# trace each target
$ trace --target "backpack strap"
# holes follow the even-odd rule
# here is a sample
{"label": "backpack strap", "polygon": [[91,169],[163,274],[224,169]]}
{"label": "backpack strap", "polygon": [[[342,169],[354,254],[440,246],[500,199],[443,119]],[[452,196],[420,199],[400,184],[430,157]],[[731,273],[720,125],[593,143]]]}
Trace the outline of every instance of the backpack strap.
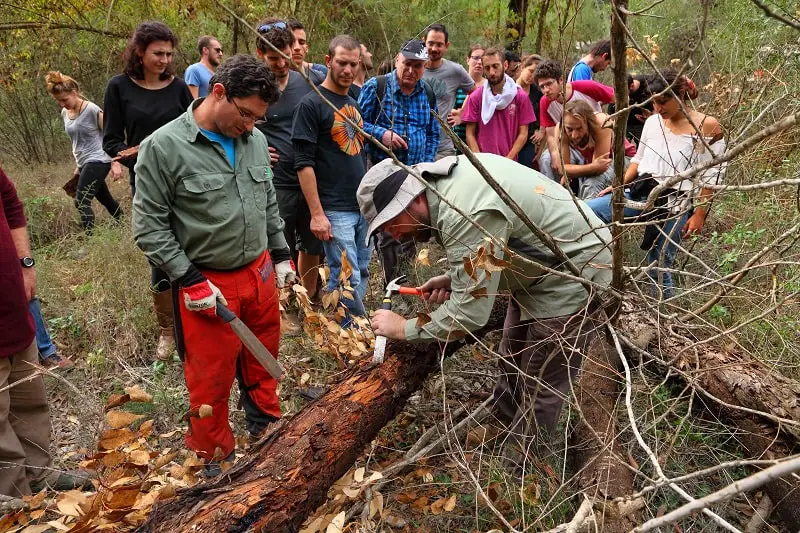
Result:
{"label": "backpack strap", "polygon": [[435,111],[437,111],[437,107],[436,96],[432,87],[427,81],[423,79],[423,84],[429,104],[429,107]]}
{"label": "backpack strap", "polygon": [[376,86],[376,95],[380,106],[385,95],[386,90],[387,76],[386,74],[377,77],[376,80],[377,85]]}

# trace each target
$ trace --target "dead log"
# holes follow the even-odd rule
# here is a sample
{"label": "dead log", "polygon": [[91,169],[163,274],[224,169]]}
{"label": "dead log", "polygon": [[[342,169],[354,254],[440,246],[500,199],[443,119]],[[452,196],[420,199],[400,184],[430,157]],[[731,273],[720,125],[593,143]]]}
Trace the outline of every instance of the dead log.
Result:
{"label": "dead log", "polygon": [[612,500],[622,498],[634,492],[634,474],[631,468],[622,462],[619,445],[616,440],[616,404],[621,393],[620,382],[623,378],[617,370],[620,364],[617,352],[604,338],[598,338],[593,342],[583,363],[582,376],[576,388],[576,401],[580,407],[580,420],[575,426],[570,439],[571,468],[577,473],[576,482],[592,500],[596,510],[594,515],[600,531],[607,533],[621,533],[629,531],[641,522],[638,511],[644,507],[644,500],[630,502],[623,507]]}
{"label": "dead log", "polygon": [[[705,407],[730,426],[738,429],[737,436],[748,457],[778,460],[797,453],[800,440],[800,384],[750,356],[736,352],[735,347],[719,348],[713,345],[704,344],[693,348],[687,339],[668,337],[659,340],[663,359],[672,361],[675,368],[682,369],[682,375],[689,385],[699,385],[699,396],[704,399]],[[800,482],[789,475],[764,485],[765,491],[774,503],[774,511],[778,514],[790,531],[800,531]],[[655,339],[658,328],[639,313],[632,313],[625,318],[625,329],[634,336]],[[737,407],[766,413],[767,417],[745,412]],[[646,341],[633,343],[646,347]],[[787,420],[795,424],[781,423]]]}
{"label": "dead log", "polygon": [[[213,532],[266,531],[273,533],[296,531],[308,515],[324,502],[329,487],[348,470],[368,443],[376,437],[381,428],[402,411],[408,398],[422,386],[428,375],[438,369],[440,350],[437,344],[414,344],[390,341],[386,351],[393,355],[380,365],[364,364],[350,373],[320,398],[283,423],[260,442],[258,447],[224,475],[210,482],[180,491],[177,497],[156,506],[146,522],[137,530],[141,532],[170,532],[180,531]],[[490,331],[502,326],[507,302],[499,301],[486,327],[475,335],[480,338]],[[445,349],[446,355],[453,353],[462,343],[450,342]]]}

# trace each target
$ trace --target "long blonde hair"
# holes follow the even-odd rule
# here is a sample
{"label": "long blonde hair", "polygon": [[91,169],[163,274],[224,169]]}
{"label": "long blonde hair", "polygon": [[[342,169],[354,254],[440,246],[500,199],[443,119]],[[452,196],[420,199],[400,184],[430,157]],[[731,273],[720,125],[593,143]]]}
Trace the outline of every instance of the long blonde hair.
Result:
{"label": "long blonde hair", "polygon": [[49,71],[45,77],[46,85],[48,93],[55,96],[61,94],[75,92],[82,98],[79,86],[76,80],[58,71]]}
{"label": "long blonde hair", "polygon": [[570,115],[583,121],[586,125],[588,131],[593,138],[596,138],[597,130],[599,129],[595,114],[595,112],[587,102],[583,100],[572,100],[565,104],[563,113]]}

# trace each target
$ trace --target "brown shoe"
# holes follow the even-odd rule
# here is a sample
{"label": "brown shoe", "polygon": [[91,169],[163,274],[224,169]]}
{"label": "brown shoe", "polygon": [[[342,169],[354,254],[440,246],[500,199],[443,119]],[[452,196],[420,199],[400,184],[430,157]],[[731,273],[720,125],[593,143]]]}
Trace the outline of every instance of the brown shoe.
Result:
{"label": "brown shoe", "polygon": [[156,351],[156,356],[158,360],[165,361],[171,361],[175,346],[173,323],[173,316],[172,293],[171,289],[164,291],[153,293],[153,300],[157,321],[160,327],[160,334]]}
{"label": "brown shoe", "polygon": [[66,357],[62,357],[57,352],[46,357],[42,361],[42,366],[53,371],[61,371],[65,372],[74,368],[74,363]]}
{"label": "brown shoe", "polygon": [[467,445],[474,448],[492,445],[498,438],[503,436],[504,432],[504,429],[493,425],[484,425],[472,429],[468,432],[466,437]]}

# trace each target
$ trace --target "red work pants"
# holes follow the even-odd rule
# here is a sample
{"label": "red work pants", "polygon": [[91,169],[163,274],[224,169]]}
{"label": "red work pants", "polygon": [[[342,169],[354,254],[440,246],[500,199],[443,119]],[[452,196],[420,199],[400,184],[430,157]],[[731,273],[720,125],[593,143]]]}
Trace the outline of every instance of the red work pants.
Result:
{"label": "red work pants", "polygon": [[[213,409],[212,416],[205,418],[193,417],[186,438],[186,445],[206,460],[226,458],[234,449],[235,443],[228,417],[228,409],[230,390],[236,376],[238,362],[240,378],[252,404],[264,414],[279,418],[281,414],[279,402],[276,392],[277,383],[244,346],[228,324],[222,323],[221,319],[190,311],[184,306],[182,293],[179,299],[185,350],[184,372],[192,410],[208,403]],[[272,261],[265,251],[257,260],[235,271],[224,272],[200,269],[203,274],[221,290],[231,311],[245,323],[274,356],[278,355],[280,328],[279,304]]]}

